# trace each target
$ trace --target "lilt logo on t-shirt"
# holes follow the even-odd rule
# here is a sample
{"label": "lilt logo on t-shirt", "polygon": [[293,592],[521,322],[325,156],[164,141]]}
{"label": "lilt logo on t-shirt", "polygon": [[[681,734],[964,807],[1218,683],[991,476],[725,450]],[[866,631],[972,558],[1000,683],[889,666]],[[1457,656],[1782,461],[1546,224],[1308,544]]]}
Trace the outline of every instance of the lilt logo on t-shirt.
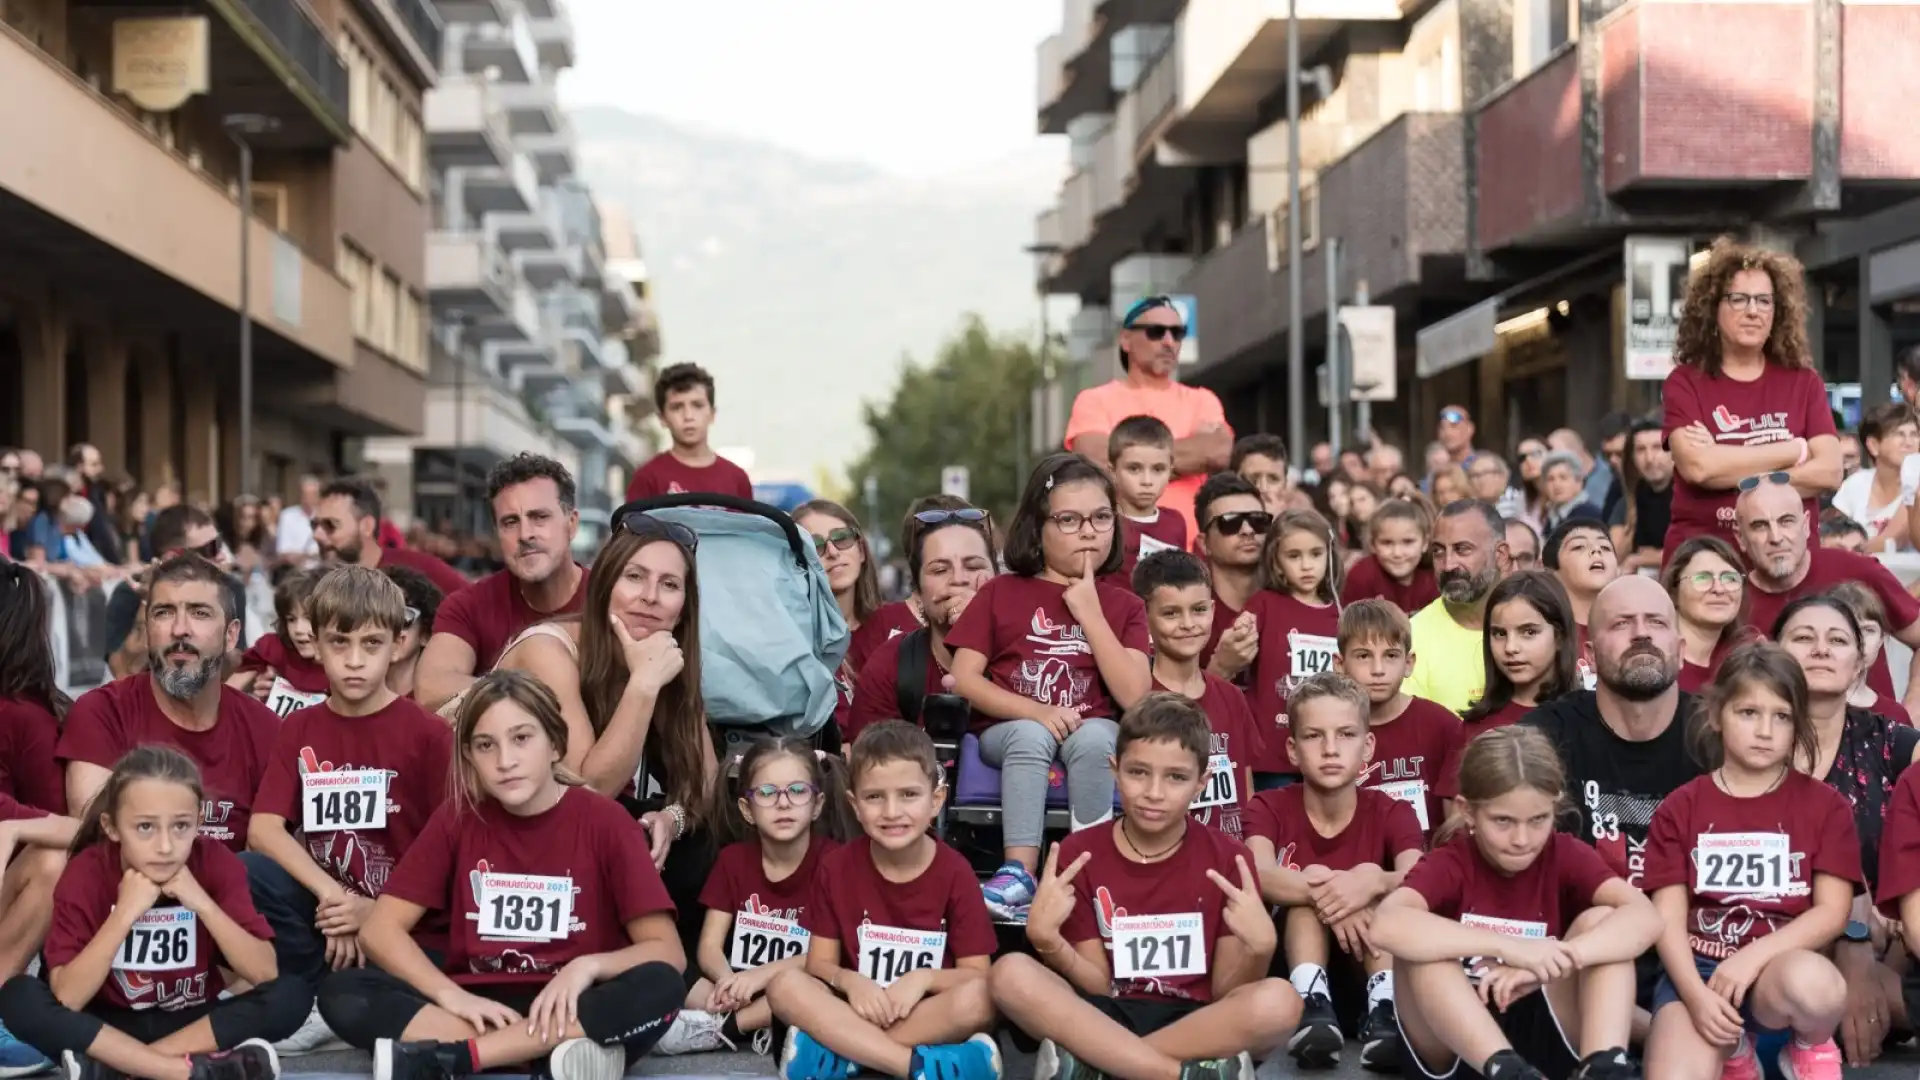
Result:
{"label": "lilt logo on t-shirt", "polygon": [[748,913],[786,919],[800,919],[803,909],[798,905],[788,908],[775,908],[762,901],[759,894],[755,892],[750,894],[742,901],[741,911]]}
{"label": "lilt logo on t-shirt", "polygon": [[668,484],[666,493],[670,495],[686,493],[686,489],[680,485],[676,480]]}
{"label": "lilt logo on t-shirt", "polygon": [[1711,415],[1717,430],[1716,441],[1738,443],[1744,445],[1758,445],[1785,440],[1792,437],[1787,428],[1791,414],[1784,411],[1760,413],[1750,418],[1740,417],[1723,404],[1715,407]]}
{"label": "lilt logo on t-shirt", "polygon": [[1034,646],[1034,658],[1022,660],[1012,677],[1013,692],[1043,704],[1074,707],[1086,700],[1093,685],[1094,673],[1073,668],[1065,658],[1092,654],[1083,629],[1079,624],[1056,623],[1041,609],[1036,608],[1027,641]]}

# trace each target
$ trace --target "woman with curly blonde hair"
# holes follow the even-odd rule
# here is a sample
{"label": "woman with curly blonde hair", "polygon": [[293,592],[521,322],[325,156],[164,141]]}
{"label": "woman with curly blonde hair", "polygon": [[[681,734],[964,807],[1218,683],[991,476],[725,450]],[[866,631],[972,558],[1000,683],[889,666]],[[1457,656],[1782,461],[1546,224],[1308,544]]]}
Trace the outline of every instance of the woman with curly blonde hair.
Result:
{"label": "woman with curly blonde hair", "polygon": [[1714,243],[1707,260],[1691,274],[1677,337],[1674,368],[1665,381],[1663,430],[1669,442],[1676,471],[1664,557],[1668,560],[1683,541],[1697,535],[1713,535],[1735,543],[1734,504],[1742,485],[1782,472],[1804,498],[1808,521],[1817,516],[1816,498],[1836,490],[1842,478],[1840,449],[1824,382],[1815,368],[1805,332],[1806,302],[1801,266],[1789,255],[1741,244],[1724,237]]}

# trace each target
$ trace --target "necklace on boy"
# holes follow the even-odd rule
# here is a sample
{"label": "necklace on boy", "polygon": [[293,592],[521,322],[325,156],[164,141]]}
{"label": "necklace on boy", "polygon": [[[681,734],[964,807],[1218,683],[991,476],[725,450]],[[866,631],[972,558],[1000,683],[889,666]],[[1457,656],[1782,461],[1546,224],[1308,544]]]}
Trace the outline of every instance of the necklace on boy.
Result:
{"label": "necklace on boy", "polygon": [[1129,847],[1144,862],[1155,862],[1165,858],[1178,849],[1184,842],[1186,831],[1184,828],[1180,837],[1162,851],[1150,854],[1143,851],[1140,847],[1132,838],[1126,820],[1123,816],[1120,821],[1120,830]]}

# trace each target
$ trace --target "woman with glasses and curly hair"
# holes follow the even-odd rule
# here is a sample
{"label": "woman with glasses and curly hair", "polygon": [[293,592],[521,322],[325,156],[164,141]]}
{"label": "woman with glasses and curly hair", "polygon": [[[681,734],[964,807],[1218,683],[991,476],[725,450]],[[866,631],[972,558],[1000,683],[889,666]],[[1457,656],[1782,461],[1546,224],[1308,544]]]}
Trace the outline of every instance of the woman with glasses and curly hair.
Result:
{"label": "woman with glasses and curly hair", "polygon": [[1676,473],[1664,554],[1669,559],[1683,541],[1695,535],[1714,535],[1733,542],[1735,489],[1744,478],[1784,471],[1805,500],[1809,520],[1817,516],[1816,498],[1836,491],[1842,479],[1840,448],[1824,383],[1815,367],[1805,332],[1806,302],[1801,266],[1790,256],[1721,238],[1690,278],[1675,349],[1675,368],[1665,381],[1663,430],[1671,447]]}

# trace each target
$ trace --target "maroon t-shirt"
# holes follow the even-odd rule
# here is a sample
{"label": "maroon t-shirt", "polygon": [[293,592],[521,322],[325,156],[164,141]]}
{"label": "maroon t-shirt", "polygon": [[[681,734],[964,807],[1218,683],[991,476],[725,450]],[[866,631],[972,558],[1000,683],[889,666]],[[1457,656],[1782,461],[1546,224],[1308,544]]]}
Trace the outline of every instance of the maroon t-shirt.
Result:
{"label": "maroon t-shirt", "polygon": [[[1744,447],[1836,434],[1826,387],[1818,370],[1790,369],[1768,364],[1758,379],[1743,382],[1722,375],[1710,377],[1694,367],[1676,366],[1663,385],[1663,435],[1670,440],[1675,430],[1697,423],[1703,424],[1719,445]],[[1732,488],[1712,491],[1696,487],[1677,473],[1673,477],[1670,526],[1665,538],[1663,564],[1684,540],[1697,535],[1715,535],[1731,544],[1737,543],[1734,506],[1738,492]],[[1815,499],[1804,502],[1807,521],[1817,520],[1818,508]]]}
{"label": "maroon t-shirt", "polygon": [[1141,558],[1163,550],[1184,551],[1187,545],[1187,522],[1182,515],[1175,511],[1157,510],[1155,519],[1142,521],[1123,514],[1118,517],[1123,545],[1122,565],[1114,574],[1102,576],[1100,582],[1128,592],[1133,592],[1132,582],[1133,574]]}
{"label": "maroon t-shirt", "polygon": [[[1885,633],[1890,638],[1920,619],[1920,600],[1913,597],[1877,559],[1856,553],[1815,546],[1810,548],[1808,572],[1801,583],[1784,593],[1768,592],[1750,579],[1747,584],[1749,603],[1748,625],[1769,637],[1781,612],[1794,600],[1823,593],[1843,582],[1855,581],[1872,588],[1887,614]],[[1884,648],[1868,672],[1867,685],[1883,696],[1898,700],[1902,697],[1893,686]]]}
{"label": "maroon t-shirt", "polygon": [[[1000,689],[1043,704],[1077,708],[1082,716],[1118,719],[1119,709],[1100,675],[1085,632],[1071,614],[1064,598],[1066,586],[1034,577],[1006,574],[989,579],[972,599],[956,625],[948,633],[945,641],[952,650],[969,649],[986,657],[988,678]],[[1105,621],[1123,646],[1145,654],[1151,649],[1144,603],[1131,593],[1095,584]],[[971,724],[977,733],[999,721],[976,710]]]}
{"label": "maroon t-shirt", "polygon": [[[1108,954],[1110,973],[1121,958],[1114,945],[1114,919],[1127,917],[1199,915],[1199,940],[1187,948],[1197,949],[1198,974],[1123,977],[1110,976],[1109,997],[1204,1004],[1213,1001],[1211,979],[1216,940],[1231,933],[1221,919],[1227,898],[1206,874],[1210,868],[1232,883],[1240,881],[1236,855],[1252,870],[1255,862],[1242,843],[1214,829],[1189,827],[1179,848],[1169,857],[1152,863],[1137,862],[1120,853],[1114,827],[1110,824],[1078,831],[1060,842],[1059,865],[1065,867],[1085,853],[1090,857],[1071,884],[1075,902],[1061,929],[1064,940],[1073,945],[1098,939]],[[1144,962],[1153,963],[1152,954],[1173,951],[1163,946],[1152,949]],[[1149,928],[1144,936],[1162,936]],[[1162,966],[1193,967],[1192,963]]]}
{"label": "maroon t-shirt", "polygon": [[1888,800],[1879,848],[1877,892],[1875,898],[1883,915],[1896,920],[1901,918],[1900,903],[1904,897],[1920,888],[1920,768],[1904,770]]}
{"label": "maroon t-shirt", "polygon": [[1334,605],[1314,606],[1274,590],[1262,589],[1250,599],[1247,610],[1254,613],[1259,625],[1259,651],[1251,666],[1249,701],[1264,744],[1265,754],[1253,764],[1256,771],[1294,775],[1299,771],[1287,759],[1285,748],[1288,732],[1285,703],[1292,689],[1308,676],[1333,669],[1333,660],[1337,653],[1338,608]]}
{"label": "maroon t-shirt", "polygon": [[55,749],[60,732],[60,723],[44,703],[22,698],[0,698],[0,792],[49,813],[65,815],[67,811],[62,769],[56,764]]}
{"label": "maroon t-shirt", "polygon": [[998,941],[976,877],[963,855],[937,840],[935,853],[926,870],[909,882],[893,882],[883,877],[874,862],[871,839],[863,835],[825,855],[814,875],[814,887],[800,922],[814,937],[838,942],[841,966],[883,982],[907,969],[896,965],[891,975],[872,966],[881,956],[862,956],[859,943],[861,926],[876,927],[875,953],[893,952],[895,959],[910,953],[880,943],[880,937],[891,939],[937,934],[944,935],[938,968],[953,968],[958,958],[994,956]]}
{"label": "maroon t-shirt", "polygon": [[[1432,784],[1432,792],[1438,801],[1443,803],[1459,794],[1458,773],[1460,760],[1468,744],[1481,733],[1517,723],[1538,706],[1510,702],[1485,718],[1475,722],[1462,722],[1449,745],[1446,758]],[[1444,820],[1444,809],[1439,820]]]}
{"label": "maroon t-shirt", "polygon": [[243,653],[237,671],[272,671],[294,690],[303,694],[326,694],[331,689],[324,669],[317,659],[307,659],[283,642],[277,633],[264,635]]}
{"label": "maroon t-shirt", "polygon": [[[625,925],[642,916],[675,911],[649,853],[646,834],[616,801],[584,788],[567,788],[554,808],[527,818],[510,813],[488,798],[476,810],[451,800],[437,809],[387,882],[386,893],[433,911],[446,912],[452,929],[446,967],[462,983],[545,981],[572,959],[622,949],[632,943]],[[571,879],[572,905],[565,938],[534,941],[523,937],[482,936],[480,904],[483,874]]]}
{"label": "maroon t-shirt", "polygon": [[[1245,609],[1232,608],[1215,593],[1213,597],[1212,621],[1208,641],[1200,659],[1203,668],[1209,665],[1225,632],[1229,630]],[[1250,681],[1253,664],[1248,664],[1230,683],[1245,693]]]}
{"label": "maroon t-shirt", "polygon": [[483,673],[492,670],[506,646],[515,636],[536,623],[555,617],[579,612],[585,599],[587,575],[583,566],[580,579],[574,593],[562,607],[552,612],[538,612],[527,603],[518,580],[505,570],[488,575],[444,599],[434,618],[434,634],[445,633],[468,644],[476,656],[476,672]]}
{"label": "maroon t-shirt", "polygon": [[699,895],[701,905],[712,911],[761,915],[797,921],[802,919],[815,884],[816,870],[826,856],[841,847],[829,837],[813,836],[800,863],[790,875],[776,882],[766,876],[759,839],[755,838],[732,843],[720,851]]}
{"label": "maroon t-shirt", "polygon": [[[54,891],[52,919],[43,948],[48,971],[69,965],[92,941],[115,908],[124,871],[118,845],[103,841],[84,850],[70,859]],[[216,1001],[225,985],[221,969],[229,965],[203,920],[196,919],[194,964],[166,970],[123,970],[117,962],[90,1004],[122,1009],[174,1011],[199,1007]],[[222,911],[254,938],[270,942],[274,933],[253,905],[244,864],[226,846],[197,836],[184,868]],[[182,914],[186,909],[162,895],[149,913]],[[130,938],[147,936],[138,927]]]}
{"label": "maroon t-shirt", "polygon": [[[873,652],[860,671],[849,711],[841,727],[843,744],[849,746],[867,726],[886,720],[902,719],[899,703],[898,670],[905,639],[904,635],[886,640]],[[928,653],[923,694],[930,695],[944,693],[942,682],[945,671],[934,657],[929,643],[925,647]]]}
{"label": "maroon t-shirt", "polygon": [[752,484],[746,472],[728,459],[717,456],[711,465],[695,466],[684,464],[669,451],[662,451],[634,472],[627,490],[626,501],[631,502],[663,495],[687,493],[708,493],[729,495],[745,499],[753,498]]}
{"label": "maroon t-shirt", "polygon": [[1369,554],[1356,561],[1347,573],[1346,582],[1341,594],[1342,607],[1364,599],[1378,598],[1390,601],[1409,614],[1416,612],[1438,599],[1440,594],[1435,576],[1430,566],[1424,564],[1418,565],[1409,581],[1403,583],[1388,575],[1375,556]]}
{"label": "maroon t-shirt", "polygon": [[445,561],[435,556],[403,547],[382,549],[381,564],[407,567],[420,572],[441,590],[444,599],[465,590],[471,584],[468,580]]}
{"label": "maroon t-shirt", "polygon": [[[435,810],[446,800],[453,755],[452,731],[446,722],[407,698],[398,698],[386,708],[367,716],[343,717],[325,703],[293,712],[284,723],[253,805],[254,812],[275,814],[286,820],[289,831],[302,837],[311,859],[345,888],[364,897],[379,897],[401,855],[412,846]],[[376,769],[386,773],[385,828],[304,832],[307,802],[327,797],[323,786],[307,791],[308,777],[321,778],[322,774]]]}
{"label": "maroon t-shirt", "polygon": [[852,673],[856,683],[873,655],[883,644],[922,626],[921,622],[913,613],[913,608],[905,601],[896,601],[881,606],[853,633],[846,656],[846,668]]}
{"label": "maroon t-shirt", "polygon": [[1442,798],[1438,793],[1448,756],[1463,726],[1457,714],[1433,701],[1411,695],[1404,711],[1391,721],[1373,723],[1370,728],[1375,740],[1374,752],[1359,780],[1363,788],[1377,789],[1413,807],[1423,833],[1429,833],[1446,819]]}
{"label": "maroon t-shirt", "polygon": [[1674,884],[1686,887],[1689,905],[1688,940],[1696,956],[1722,961],[1746,945],[1782,927],[1812,907],[1815,874],[1828,874],[1860,886],[1863,880],[1859,844],[1851,804],[1838,791],[1803,773],[1791,770],[1774,790],[1754,797],[1737,797],[1720,790],[1712,774],[1699,776],[1667,795],[1656,810],[1649,830],[1642,888],[1650,894]]}
{"label": "maroon t-shirt", "polygon": [[1412,805],[1371,788],[1357,788],[1354,813],[1346,826],[1332,836],[1322,834],[1312,823],[1305,806],[1306,784],[1296,784],[1259,793],[1249,804],[1245,818],[1246,835],[1262,837],[1274,846],[1277,864],[1292,871],[1315,865],[1345,872],[1361,865],[1375,865],[1390,871],[1401,853],[1424,849],[1425,836]]}
{"label": "maroon t-shirt", "polygon": [[1576,917],[1593,905],[1594,896],[1601,885],[1617,876],[1594,849],[1568,833],[1555,832],[1535,860],[1517,874],[1509,875],[1487,861],[1471,834],[1464,831],[1424,856],[1410,869],[1402,885],[1421,895],[1432,913],[1480,929],[1526,938],[1559,938]]}
{"label": "maroon t-shirt", "polygon": [[1880,695],[1868,711],[1886,718],[1894,723],[1910,727],[1914,726],[1911,714],[1900,701],[1890,695]]}
{"label": "maroon t-shirt", "polygon": [[[1208,718],[1210,735],[1208,779],[1197,801],[1207,804],[1192,810],[1191,815],[1196,822],[1219,829],[1237,840],[1243,836],[1243,813],[1254,792],[1247,790],[1247,773],[1255,759],[1265,750],[1244,693],[1219,677],[1203,672],[1204,688],[1198,703]],[[1230,780],[1214,777],[1212,758],[1224,758]],[[1151,687],[1154,691],[1177,692],[1155,678]]]}
{"label": "maroon t-shirt", "polygon": [[221,842],[236,852],[245,851],[251,808],[279,734],[281,720],[252,696],[223,685],[216,724],[206,731],[190,731],[178,726],[161,711],[150,672],[142,672],[111,682],[81,696],[70,709],[55,750],[58,762],[85,762],[110,770],[123,755],[141,744],[156,743],[177,747],[200,767],[205,794],[200,835]]}

